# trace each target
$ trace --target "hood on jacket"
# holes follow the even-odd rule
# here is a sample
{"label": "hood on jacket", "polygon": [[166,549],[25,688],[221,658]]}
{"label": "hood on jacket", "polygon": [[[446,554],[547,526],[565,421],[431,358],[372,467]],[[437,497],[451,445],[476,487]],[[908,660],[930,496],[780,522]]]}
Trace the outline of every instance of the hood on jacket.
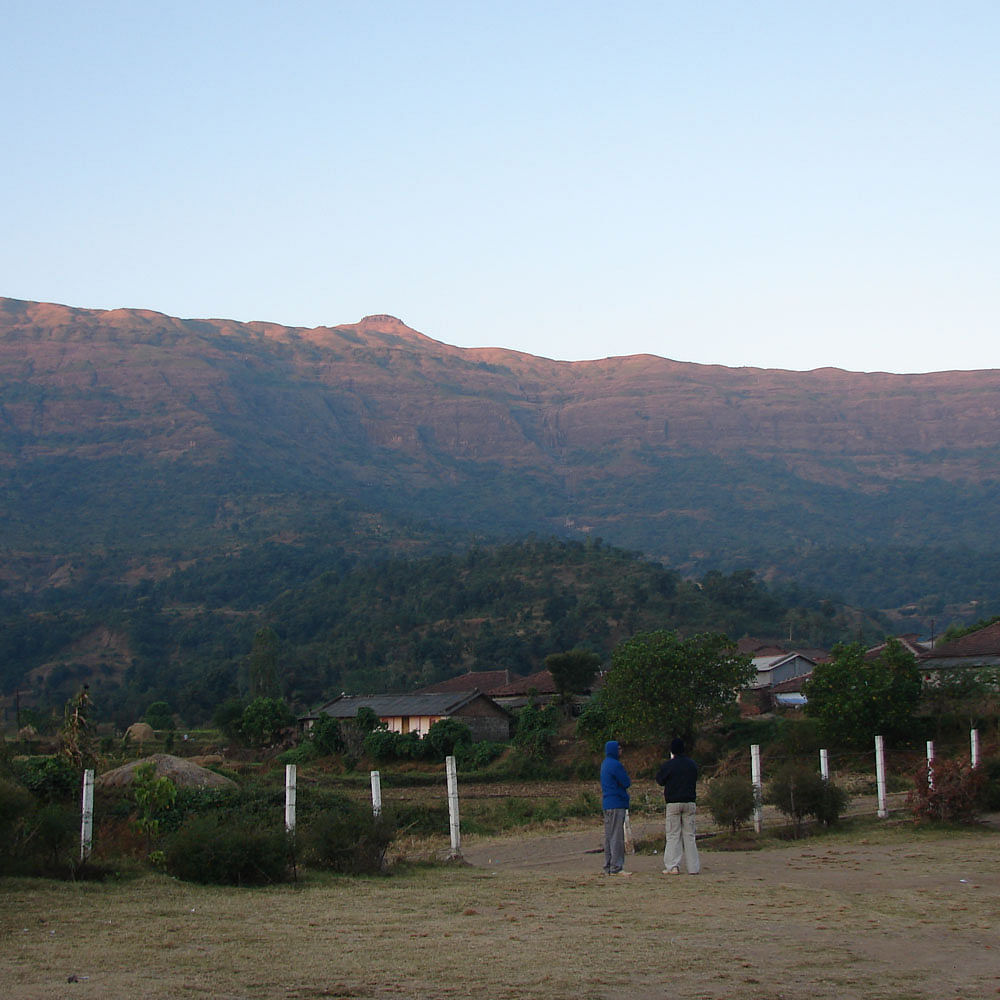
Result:
{"label": "hood on jacket", "polygon": [[608,741],[605,746],[605,752],[606,756],[615,759],[619,759],[620,753],[619,743],[616,741]]}

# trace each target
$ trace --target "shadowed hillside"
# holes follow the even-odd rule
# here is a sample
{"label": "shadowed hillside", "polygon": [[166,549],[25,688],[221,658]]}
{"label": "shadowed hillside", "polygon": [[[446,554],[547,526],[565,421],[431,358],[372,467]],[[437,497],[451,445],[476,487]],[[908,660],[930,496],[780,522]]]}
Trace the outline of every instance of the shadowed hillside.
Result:
{"label": "shadowed hillside", "polygon": [[903,376],[823,370],[805,373],[692,365],[647,356],[567,363],[501,350],[464,350],[437,343],[386,315],[314,330],[220,320],[181,320],[141,310],[99,311],[0,299],[0,515],[4,524],[6,595],[80,585],[86,580],[157,579],[190,561],[271,541],[335,541],[360,553],[475,537],[499,539],[528,532],[597,535],[690,572],[753,566],[768,580],[799,580],[854,602],[894,609],[910,605],[921,615],[979,613],[968,601],[993,602],[999,558],[1000,371]]}

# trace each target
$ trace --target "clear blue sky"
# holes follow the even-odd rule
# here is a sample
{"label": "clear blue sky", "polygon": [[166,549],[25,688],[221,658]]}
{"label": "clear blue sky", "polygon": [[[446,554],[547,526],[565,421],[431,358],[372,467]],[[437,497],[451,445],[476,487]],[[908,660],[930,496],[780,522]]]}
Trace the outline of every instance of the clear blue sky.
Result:
{"label": "clear blue sky", "polygon": [[499,346],[567,360],[640,353],[708,363],[801,369],[823,366],[908,372],[998,367],[1000,308],[1000,3],[984,2],[818,2],[393,2],[174,0],[170,3],[7,0],[3,6],[4,59],[0,62],[0,295],[98,308],[141,307],[183,317],[224,317],[307,326],[352,322],[369,313],[390,312],[430,337],[460,346]]}

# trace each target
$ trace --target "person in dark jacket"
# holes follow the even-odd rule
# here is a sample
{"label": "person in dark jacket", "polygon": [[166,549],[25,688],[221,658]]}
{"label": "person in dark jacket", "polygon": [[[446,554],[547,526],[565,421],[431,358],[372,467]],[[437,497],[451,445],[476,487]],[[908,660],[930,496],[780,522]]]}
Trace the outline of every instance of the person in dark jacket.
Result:
{"label": "person in dark jacket", "polygon": [[628,875],[624,870],[625,848],[624,821],[630,802],[628,790],[631,780],[620,760],[620,749],[618,741],[608,741],[605,747],[606,755],[600,770],[600,779],[604,820],[604,873],[612,875]]}
{"label": "person in dark jacket", "polygon": [[656,776],[657,783],[663,787],[666,806],[666,840],[664,854],[664,874],[679,874],[682,858],[689,874],[697,874],[701,871],[695,833],[697,765],[686,755],[683,740],[675,738],[670,745],[670,759],[660,766]]}

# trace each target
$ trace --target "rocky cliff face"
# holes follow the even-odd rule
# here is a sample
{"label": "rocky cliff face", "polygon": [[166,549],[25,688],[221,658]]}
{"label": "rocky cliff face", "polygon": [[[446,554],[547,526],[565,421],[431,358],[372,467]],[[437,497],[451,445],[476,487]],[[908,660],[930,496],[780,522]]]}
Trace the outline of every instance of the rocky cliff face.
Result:
{"label": "rocky cliff face", "polygon": [[[1000,370],[922,375],[860,374],[828,369],[806,373],[684,364],[647,355],[568,364],[496,349],[464,350],[439,343],[382,314],[340,326],[305,329],[221,320],[183,320],[141,310],[99,311],[0,299],[0,503],[18,527],[19,545],[47,547],[44,516],[32,529],[32,504],[75,489],[98,469],[111,487],[104,500],[109,506],[150,503],[148,491],[129,499],[130,477],[179,475],[186,487],[213,497],[199,516],[206,531],[224,520],[228,477],[235,495],[274,499],[305,490],[354,498],[477,529],[495,525],[543,531],[570,525],[676,560],[751,553],[763,546],[900,542],[919,530],[945,542],[1000,547],[995,534],[1000,427]],[[82,487],[77,511],[94,502],[94,489]]]}

